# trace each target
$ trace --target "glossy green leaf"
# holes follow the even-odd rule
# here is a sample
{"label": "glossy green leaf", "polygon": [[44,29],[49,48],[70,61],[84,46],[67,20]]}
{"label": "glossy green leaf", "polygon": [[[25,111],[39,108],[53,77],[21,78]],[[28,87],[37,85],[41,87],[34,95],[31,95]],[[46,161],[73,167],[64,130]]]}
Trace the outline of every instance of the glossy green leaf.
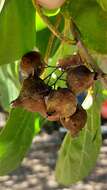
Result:
{"label": "glossy green leaf", "polygon": [[100,5],[104,11],[107,11],[107,0],[97,0],[97,1]]}
{"label": "glossy green leaf", "polygon": [[[36,27],[36,31],[40,31],[46,28],[47,28],[47,26],[45,22],[43,20],[39,15],[37,11],[36,13],[35,20]],[[58,14],[60,10],[60,9],[51,10],[43,9],[43,14],[44,14],[50,17],[53,17],[53,18],[50,18],[50,21],[54,20],[54,19],[53,15],[54,16]]]}
{"label": "glossy green leaf", "polygon": [[36,113],[35,114],[35,135],[39,133],[41,129],[41,124],[42,116],[40,114]]}
{"label": "glossy green leaf", "polygon": [[107,13],[104,11],[103,10],[95,0],[73,0],[71,1],[69,0],[69,2],[66,6],[65,8],[67,9],[75,22],[81,33],[81,36],[83,40],[87,47],[98,52],[103,53],[107,53]]}
{"label": "glossy green leaf", "polygon": [[23,0],[6,0],[5,5],[0,15],[0,64],[12,63],[13,62],[16,60],[20,59],[21,56],[26,52],[30,50],[34,47],[35,43],[35,11],[32,4],[31,0],[21,1]]}
{"label": "glossy green leaf", "polygon": [[44,29],[45,28],[47,28],[47,26],[43,20],[41,18],[37,12],[36,11],[35,19],[36,31],[40,31]]}
{"label": "glossy green leaf", "polygon": [[96,162],[99,152],[101,144],[101,140],[100,121],[100,107],[101,101],[100,90],[100,86],[101,85],[97,84],[94,93],[94,101],[93,105],[88,112],[88,121],[86,126],[85,127],[79,134],[76,138],[71,138],[71,137],[70,133],[67,134],[61,147],[59,154],[59,156],[56,167],[56,177],[57,181],[61,184],[68,185],[70,185],[79,181],[88,176],[89,174],[92,170],[96,163]]}
{"label": "glossy green leaf", "polygon": [[10,102],[15,99],[16,99],[19,93],[20,88],[19,77],[18,63],[13,63],[11,64],[7,64],[0,66],[0,102],[4,109],[8,111],[9,111],[10,107]]}
{"label": "glossy green leaf", "polygon": [[[36,33],[36,46],[39,50],[43,56],[44,57],[46,53],[47,48],[49,39],[51,34],[52,34],[48,28],[44,28],[44,29],[40,31],[38,30]],[[52,48],[52,50],[50,56],[51,57],[54,55],[57,50],[59,46],[59,41],[56,37],[53,43],[54,44]],[[49,18],[50,21],[54,26],[56,22],[56,17],[54,16],[50,17]],[[62,31],[63,30],[63,26],[64,24],[62,19],[59,27],[59,31]]]}
{"label": "glossy green leaf", "polygon": [[5,127],[0,134],[0,175],[5,175],[9,173],[15,169],[19,166],[22,160],[26,154],[30,146],[35,133],[35,114],[33,113],[28,112],[25,110],[18,108],[16,109],[14,109],[11,111],[9,119]]}

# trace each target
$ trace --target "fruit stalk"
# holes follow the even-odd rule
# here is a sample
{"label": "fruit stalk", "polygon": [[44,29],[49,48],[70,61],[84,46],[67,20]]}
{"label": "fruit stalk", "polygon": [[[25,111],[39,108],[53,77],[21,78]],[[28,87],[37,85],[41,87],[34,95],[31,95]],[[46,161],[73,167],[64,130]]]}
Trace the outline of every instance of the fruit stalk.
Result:
{"label": "fruit stalk", "polygon": [[75,41],[71,39],[68,38],[59,32],[54,25],[52,25],[48,18],[44,15],[41,9],[41,8],[40,4],[39,6],[37,2],[36,4],[34,0],[32,0],[33,4],[39,15],[43,20],[46,24],[50,31],[62,42],[66,43],[70,45],[74,45],[75,43]]}
{"label": "fruit stalk", "polygon": [[97,73],[97,78],[103,81],[107,87],[107,74],[102,71],[98,66],[96,62],[90,54],[88,50],[85,46],[81,39],[81,35],[79,30],[78,28],[72,19],[71,20],[71,32],[74,37],[75,40],[78,48],[79,50],[79,55],[80,53],[82,60],[83,58],[83,63],[85,60],[88,64],[90,68],[91,67],[94,72]]}

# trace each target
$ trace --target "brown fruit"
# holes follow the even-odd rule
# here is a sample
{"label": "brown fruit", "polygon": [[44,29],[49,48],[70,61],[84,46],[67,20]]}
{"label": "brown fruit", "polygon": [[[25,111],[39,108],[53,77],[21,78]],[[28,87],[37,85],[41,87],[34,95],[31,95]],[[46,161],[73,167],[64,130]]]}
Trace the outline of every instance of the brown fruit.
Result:
{"label": "brown fruit", "polygon": [[59,120],[60,117],[65,117],[65,118],[70,116],[70,115],[74,114],[74,113],[76,110],[77,103],[75,95],[72,93],[71,92],[69,89],[65,88],[63,89],[59,88],[58,90],[54,90],[51,92],[50,93],[46,101],[47,111],[48,119],[51,120]]}
{"label": "brown fruit", "polygon": [[44,70],[45,63],[44,62],[39,52],[35,51],[32,51],[27,53],[22,57],[20,65],[20,67],[23,74],[28,77],[31,76],[35,76],[33,75],[40,76]]}
{"label": "brown fruit", "polygon": [[49,91],[48,86],[41,80],[43,79],[38,78],[36,79],[32,78],[28,78],[23,81],[22,89],[21,89],[19,97],[11,103],[12,107],[22,107],[28,110],[29,111],[34,112],[38,112],[42,114],[42,115],[46,117],[46,107],[45,103],[44,96],[48,95]]}
{"label": "brown fruit", "polygon": [[86,90],[91,86],[93,85],[94,79],[95,74],[92,72],[86,67],[82,65],[75,68],[71,69],[67,72],[67,84],[70,90],[76,94],[78,94]]}
{"label": "brown fruit", "polygon": [[11,103],[12,107],[15,107],[13,108],[18,107],[22,107],[31,112],[37,112],[41,114],[42,116],[46,117],[47,116],[46,113],[46,107],[45,102],[43,98],[38,98],[37,100],[30,97],[26,98],[20,99],[20,97],[19,97]]}
{"label": "brown fruit", "polygon": [[68,129],[73,137],[77,135],[80,131],[83,127],[84,128],[85,125],[87,120],[87,114],[85,110],[81,107],[78,107],[76,112],[71,116],[68,118],[62,118],[60,119],[61,123],[64,127]]}
{"label": "brown fruit", "polygon": [[35,78],[31,77],[32,78],[28,78],[23,81],[22,87],[20,93],[20,97],[24,98],[27,97],[33,97],[34,99],[39,97],[43,97],[47,95],[49,92],[49,87],[45,84],[43,80],[39,78]]}
{"label": "brown fruit", "polygon": [[79,54],[74,55],[70,56],[69,56],[64,59],[60,59],[58,62],[58,67],[59,67],[63,70],[70,70],[68,69],[73,68],[83,64],[81,58]]}

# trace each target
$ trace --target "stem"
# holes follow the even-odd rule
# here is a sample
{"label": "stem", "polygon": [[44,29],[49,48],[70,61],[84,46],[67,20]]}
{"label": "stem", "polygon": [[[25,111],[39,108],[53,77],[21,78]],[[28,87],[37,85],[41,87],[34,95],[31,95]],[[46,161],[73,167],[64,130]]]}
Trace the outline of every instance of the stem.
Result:
{"label": "stem", "polygon": [[47,25],[47,26],[54,35],[62,41],[60,42],[63,42],[71,45],[75,44],[75,41],[71,39],[68,38],[59,32],[54,25],[52,25],[48,18],[49,17],[47,17],[42,13],[41,6],[37,4],[39,3],[35,2],[35,0],[32,0],[33,4],[37,11],[39,15],[42,19]]}
{"label": "stem", "polygon": [[83,58],[83,60],[85,60],[92,68],[94,72],[98,74],[97,79],[98,79],[102,80],[105,84],[107,87],[107,74],[102,71],[98,66],[93,58],[90,54],[88,50],[85,46],[81,39],[80,31],[78,29],[76,25],[73,21],[72,19],[71,21],[71,31],[73,35],[75,40],[77,43],[77,47],[78,47],[81,58]]}
{"label": "stem", "polygon": [[55,82],[56,83],[54,83],[50,86],[54,86],[54,89],[57,82],[65,72],[64,70],[59,77],[58,76]]}
{"label": "stem", "polygon": [[77,46],[79,50],[79,52],[83,60],[85,61],[92,67],[93,71],[97,72],[101,72],[100,68],[98,66],[92,57],[89,53],[85,46],[81,40],[80,39],[77,43]]}
{"label": "stem", "polygon": [[82,40],[81,39],[81,35],[79,30],[73,20],[71,18],[71,29],[72,35],[73,35],[76,42],[77,42],[77,46],[79,50],[79,53],[81,57],[83,60],[84,61],[86,61],[91,67],[95,72],[102,73],[101,69],[100,69],[93,58],[90,54],[88,50],[85,46]]}
{"label": "stem", "polygon": [[[48,62],[48,60],[52,49],[53,43],[55,37],[53,33],[51,33],[48,43],[47,50],[46,48],[45,58],[44,59],[47,64]],[[61,21],[61,14],[58,14],[57,18],[56,16],[56,22],[55,27],[57,30],[59,26]]]}
{"label": "stem", "polygon": [[48,68],[56,68],[56,66],[55,66],[48,65],[44,67],[47,69]]}
{"label": "stem", "polygon": [[51,77],[51,75],[57,70],[57,66],[48,76],[43,79],[44,80],[49,79],[47,78]]}

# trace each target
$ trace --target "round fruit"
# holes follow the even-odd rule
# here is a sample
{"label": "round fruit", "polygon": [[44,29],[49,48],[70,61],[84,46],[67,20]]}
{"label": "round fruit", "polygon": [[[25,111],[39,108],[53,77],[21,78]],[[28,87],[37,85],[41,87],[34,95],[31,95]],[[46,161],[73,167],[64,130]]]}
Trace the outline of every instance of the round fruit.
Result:
{"label": "round fruit", "polygon": [[46,101],[47,111],[48,119],[50,120],[52,118],[54,119],[55,117],[55,120],[59,120],[60,117],[64,117],[65,118],[70,116],[71,115],[75,113],[77,105],[76,97],[75,96],[69,89],[65,88],[61,89],[60,87],[58,90],[54,90],[49,94],[47,99]]}
{"label": "round fruit", "polygon": [[83,64],[81,58],[79,54],[77,54],[75,55],[69,56],[64,59],[60,59],[58,62],[58,67],[59,67],[63,70],[69,70],[71,68],[76,67],[82,64]]}
{"label": "round fruit", "polygon": [[44,96],[48,95],[49,91],[49,89],[47,85],[42,81],[43,80],[39,78],[33,79],[35,78],[27,78],[29,79],[25,79],[23,82],[22,88],[20,92],[19,97],[11,103],[12,107],[22,107],[28,110],[29,111],[34,112],[38,112],[42,114],[42,115],[46,117],[46,107],[45,103]]}
{"label": "round fruit", "polygon": [[33,97],[27,97],[22,99],[19,97],[11,103],[12,107],[14,108],[18,107],[22,107],[31,112],[37,112],[41,114],[42,116],[46,117],[47,116],[46,113],[46,107],[45,102],[43,98],[38,98],[37,100],[32,98]]}
{"label": "round fruit", "polygon": [[76,111],[73,115],[68,118],[61,118],[60,120],[63,126],[69,130],[72,136],[76,136],[82,128],[84,128],[85,125],[87,120],[87,114],[85,110],[81,107],[78,107]]}
{"label": "round fruit", "polygon": [[35,4],[36,2],[37,1],[37,3],[41,5],[43,7],[49,9],[55,9],[60,7],[65,1],[66,0],[53,0],[55,1],[50,0],[34,0]]}
{"label": "round fruit", "polygon": [[34,99],[39,97],[43,97],[47,95],[49,92],[49,87],[45,84],[43,80],[39,78],[28,78],[24,80],[22,86],[20,93],[19,97],[20,96],[22,98],[29,97],[33,97]]}
{"label": "round fruit", "polygon": [[91,72],[88,68],[82,65],[80,66],[79,66],[75,68],[68,70],[67,75],[67,84],[70,90],[76,94],[82,93],[83,92],[87,89],[93,84],[94,80],[94,78],[95,74]]}
{"label": "round fruit", "polygon": [[20,68],[21,70],[24,75],[27,76],[27,77],[37,75],[35,76],[40,76],[44,70],[45,63],[44,62],[42,58],[41,57],[40,53],[35,51],[32,51],[27,53],[22,57],[20,65]]}

